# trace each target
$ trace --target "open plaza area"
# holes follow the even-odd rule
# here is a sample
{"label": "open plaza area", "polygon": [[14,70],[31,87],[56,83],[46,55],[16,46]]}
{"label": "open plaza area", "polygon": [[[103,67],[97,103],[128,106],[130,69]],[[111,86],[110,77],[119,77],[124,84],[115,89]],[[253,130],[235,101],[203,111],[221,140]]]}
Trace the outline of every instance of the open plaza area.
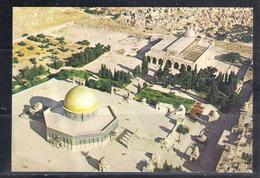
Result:
{"label": "open plaza area", "polygon": [[[172,155],[168,161],[176,166],[182,165],[185,161],[177,153],[172,151],[163,153],[160,146],[160,139],[165,138],[175,126],[174,120],[167,117],[162,113],[158,112],[149,105],[132,100],[127,102],[117,95],[113,95],[97,91],[92,89],[93,94],[97,97],[100,107],[110,105],[113,109],[119,120],[119,126],[117,130],[117,136],[127,137],[127,135],[133,133],[136,129],[140,130],[140,138],[136,138],[132,143],[130,148],[127,148],[123,137],[121,142],[115,140],[109,143],[102,148],[82,149],[74,151],[67,150],[63,148],[58,148],[46,141],[46,134],[44,122],[40,118],[35,120],[27,118],[19,117],[26,108],[34,102],[38,101],[51,108],[55,107],[54,101],[61,101],[69,90],[75,86],[71,82],[54,80],[54,79],[19,93],[13,96],[13,102],[16,103],[13,107],[13,139],[12,170],[17,171],[97,171],[97,161],[104,155],[108,160],[112,171],[141,171],[144,164],[144,160],[149,160],[149,155],[153,153],[158,153],[162,152],[162,160],[168,158],[167,153]],[[176,149],[182,151],[193,142],[188,138],[192,135],[198,135],[205,126],[198,123],[194,123],[187,120],[187,124],[191,129],[189,134],[181,137],[181,142],[176,142]],[[86,156],[81,152],[88,152],[89,159],[86,159]],[[176,132],[173,141],[179,136]],[[64,162],[64,159],[68,159],[72,161]],[[23,102],[19,102],[22,98]]]}

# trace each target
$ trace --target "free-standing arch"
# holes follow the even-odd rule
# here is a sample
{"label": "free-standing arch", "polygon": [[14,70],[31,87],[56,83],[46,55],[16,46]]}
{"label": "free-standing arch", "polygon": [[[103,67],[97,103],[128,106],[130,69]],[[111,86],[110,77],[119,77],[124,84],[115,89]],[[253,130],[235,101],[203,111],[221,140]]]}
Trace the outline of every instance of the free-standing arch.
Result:
{"label": "free-standing arch", "polygon": [[151,58],[152,57],[148,56],[146,58],[149,64],[151,62]]}
{"label": "free-standing arch", "polygon": [[177,69],[179,69],[179,63],[177,62],[174,63],[174,68]]}
{"label": "free-standing arch", "polygon": [[189,65],[187,65],[187,71],[191,71],[191,66]]}
{"label": "free-standing arch", "polygon": [[155,63],[156,65],[157,61],[155,57],[154,56],[152,61],[154,65]]}
{"label": "free-standing arch", "polygon": [[170,69],[172,66],[172,62],[169,60],[167,60],[165,65],[169,65]]}
{"label": "free-standing arch", "polygon": [[159,61],[159,65],[161,65],[162,67],[163,63],[163,61],[160,57]]}

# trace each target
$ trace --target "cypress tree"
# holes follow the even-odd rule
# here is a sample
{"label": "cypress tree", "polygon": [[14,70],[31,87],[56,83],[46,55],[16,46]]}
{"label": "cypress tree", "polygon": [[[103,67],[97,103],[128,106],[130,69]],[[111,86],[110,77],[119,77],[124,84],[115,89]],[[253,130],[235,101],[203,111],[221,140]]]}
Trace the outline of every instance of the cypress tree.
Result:
{"label": "cypress tree", "polygon": [[142,89],[140,83],[139,82],[137,88],[137,92],[138,94],[141,90]]}
{"label": "cypress tree", "polygon": [[170,68],[170,64],[166,62],[165,66],[164,67],[163,71],[165,74],[169,74],[170,69],[169,71]]}
{"label": "cypress tree", "polygon": [[185,70],[186,72],[186,68],[185,65],[182,64],[180,70],[179,70],[182,74]]}
{"label": "cypress tree", "polygon": [[156,73],[156,77],[160,79],[161,78],[163,74],[163,69],[162,71],[161,65],[159,69]]}
{"label": "cypress tree", "polygon": [[227,72],[225,73],[224,82],[227,83],[228,83],[228,73]]}
{"label": "cypress tree", "polygon": [[216,105],[218,101],[219,95],[219,91],[217,87],[216,82],[213,80],[207,97],[208,97],[208,100],[211,104]]}
{"label": "cypress tree", "polygon": [[142,75],[146,75],[148,72],[148,61],[145,59],[143,59],[141,69]]}

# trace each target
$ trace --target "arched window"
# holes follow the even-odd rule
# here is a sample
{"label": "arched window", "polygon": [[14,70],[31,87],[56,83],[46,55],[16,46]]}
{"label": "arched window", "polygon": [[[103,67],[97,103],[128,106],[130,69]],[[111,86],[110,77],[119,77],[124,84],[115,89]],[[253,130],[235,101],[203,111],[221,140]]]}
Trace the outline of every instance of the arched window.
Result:
{"label": "arched window", "polygon": [[154,56],[153,58],[153,62],[152,60],[153,64],[154,64],[158,63],[157,62],[156,58]]}
{"label": "arched window", "polygon": [[161,65],[162,67],[163,63],[163,61],[160,57],[159,61],[159,65]]}
{"label": "arched window", "polygon": [[170,69],[172,67],[172,63],[169,59],[168,61],[167,59],[166,64],[169,65]]}
{"label": "arched window", "polygon": [[152,57],[148,56],[146,58],[149,64],[151,62],[151,58]]}
{"label": "arched window", "polygon": [[191,71],[191,66],[189,64],[187,67],[187,71]]}
{"label": "arched window", "polygon": [[177,62],[174,63],[174,68],[177,69],[179,69],[179,63]]}
{"label": "arched window", "polygon": [[186,66],[183,64],[182,63],[180,69],[181,73],[182,71],[186,71]]}

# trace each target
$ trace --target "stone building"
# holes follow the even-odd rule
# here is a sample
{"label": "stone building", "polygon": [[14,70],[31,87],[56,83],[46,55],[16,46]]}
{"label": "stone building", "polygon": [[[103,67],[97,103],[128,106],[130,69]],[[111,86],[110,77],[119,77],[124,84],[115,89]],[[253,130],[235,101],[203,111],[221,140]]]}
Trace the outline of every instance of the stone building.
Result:
{"label": "stone building", "polygon": [[43,112],[45,122],[46,126],[47,137],[47,141],[54,143],[57,147],[66,148],[71,150],[86,149],[98,147],[101,147],[105,144],[110,141],[110,136],[113,131],[118,127],[118,120],[115,114],[110,106],[104,107],[99,107],[98,102],[95,97],[92,93],[87,87],[83,86],[76,86],[69,91],[66,95],[64,101],[57,105],[55,108],[51,109],[49,108]]}
{"label": "stone building", "polygon": [[193,69],[196,65],[201,68],[207,67],[204,65],[207,64],[207,60],[209,60],[210,56],[208,53],[208,49],[213,45],[213,41],[208,40],[198,37],[196,33],[192,29],[188,29],[181,37],[171,36],[167,37],[163,39],[151,48],[145,55],[148,62],[157,65],[163,66],[167,63],[171,68],[180,69],[182,65],[188,70]]}

